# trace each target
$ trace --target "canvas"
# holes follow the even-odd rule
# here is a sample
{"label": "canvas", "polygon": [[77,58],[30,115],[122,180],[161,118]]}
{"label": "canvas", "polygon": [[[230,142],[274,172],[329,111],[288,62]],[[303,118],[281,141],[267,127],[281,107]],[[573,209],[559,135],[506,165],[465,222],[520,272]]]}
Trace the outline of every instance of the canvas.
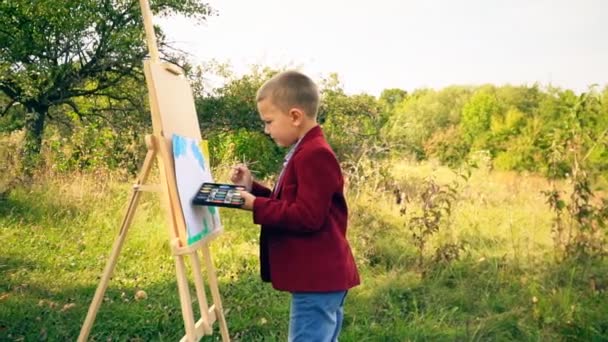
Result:
{"label": "canvas", "polygon": [[192,205],[192,200],[198,191],[203,182],[213,182],[210,168],[208,152],[202,146],[202,141],[198,139],[186,137],[177,134],[173,134],[172,139],[173,153],[175,168],[175,173],[179,198],[183,213],[186,227],[188,245],[192,244],[204,238],[211,233],[222,229],[218,208],[209,206],[200,206]]}

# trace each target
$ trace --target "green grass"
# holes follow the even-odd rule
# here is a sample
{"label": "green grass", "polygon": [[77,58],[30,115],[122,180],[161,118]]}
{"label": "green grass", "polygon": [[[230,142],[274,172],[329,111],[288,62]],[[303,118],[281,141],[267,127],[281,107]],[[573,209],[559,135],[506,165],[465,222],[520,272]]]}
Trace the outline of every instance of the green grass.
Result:
{"label": "green grass", "polygon": [[[608,341],[608,265],[605,261],[585,264],[554,262],[550,231],[551,214],[539,192],[546,185],[541,179],[505,174],[489,174],[480,172],[473,177],[463,191],[452,218],[451,231],[441,233],[431,241],[424,270],[415,266],[417,258],[404,222],[390,196],[377,200],[364,188],[349,198],[350,218],[349,237],[357,258],[363,283],[349,293],[341,341],[422,341],[431,340],[484,341]],[[118,230],[130,191],[129,183],[86,175],[71,175],[66,178],[41,180],[30,187],[17,189],[0,202],[0,340],[14,341],[47,340],[73,340],[77,337]],[[91,340],[173,341],[183,337],[183,325],[175,278],[174,262],[168,247],[165,219],[155,194],[146,194],[142,199],[91,334]],[[286,341],[290,295],[276,291],[258,279],[258,230],[247,213],[235,210],[221,210],[225,232],[211,244],[231,338],[242,341]],[[430,262],[432,250],[448,235],[466,244],[460,259],[448,264]],[[397,174],[406,178],[435,171],[426,166],[395,165]],[[137,290],[144,290],[148,297],[142,301],[134,299]],[[445,170],[438,170],[438,179],[450,179]],[[216,323],[214,335],[203,340],[219,340]]]}

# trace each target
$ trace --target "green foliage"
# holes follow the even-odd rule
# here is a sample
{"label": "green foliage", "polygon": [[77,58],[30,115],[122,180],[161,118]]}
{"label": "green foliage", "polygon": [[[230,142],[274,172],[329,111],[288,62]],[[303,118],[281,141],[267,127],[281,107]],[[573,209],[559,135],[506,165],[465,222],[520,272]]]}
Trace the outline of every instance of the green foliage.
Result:
{"label": "green foliage", "polygon": [[496,98],[500,104],[506,108],[510,108],[519,112],[531,114],[538,112],[539,104],[546,95],[540,90],[537,84],[530,86],[515,86],[507,85],[495,88],[495,92]]}
{"label": "green foliage", "polygon": [[608,161],[601,157],[606,156],[608,143],[608,123],[606,117],[607,113],[603,111],[601,95],[592,90],[579,96],[576,103],[569,107],[569,111],[548,136],[550,140],[549,156],[548,160],[550,177],[561,176],[558,167],[566,162],[572,168],[576,167],[595,174],[599,171],[605,170]]}
{"label": "green foliage", "polygon": [[200,78],[209,73],[218,75],[224,79],[225,84],[206,93],[204,84],[199,86],[201,88],[196,99],[196,107],[203,135],[206,136],[218,131],[227,132],[242,129],[246,129],[252,131],[263,132],[263,126],[260,120],[255,99],[257,91],[263,83],[279,71],[273,69],[254,67],[249,74],[237,78],[226,65],[210,65],[198,70],[198,78],[195,82],[201,83]]}
{"label": "green foliage", "polygon": [[425,154],[430,158],[436,158],[442,163],[451,167],[459,166],[466,157],[469,152],[470,146],[463,137],[458,126],[452,126],[444,130],[436,131],[426,142],[424,148]]}
{"label": "green foliage", "polygon": [[5,133],[10,133],[23,128],[25,123],[24,120],[25,113],[23,113],[23,109],[15,106],[11,105],[11,100],[7,96],[0,92],[0,110],[4,110],[0,114],[0,134]]}
{"label": "green foliage", "polygon": [[[218,65],[207,66],[209,72],[217,74],[225,79],[224,85],[210,92],[205,92],[205,84],[200,79],[203,69],[198,69],[199,74],[193,75],[199,96],[196,101],[198,113],[204,136],[211,137],[215,153],[219,153],[215,160],[246,159],[259,163],[261,174],[265,175],[276,169],[277,161],[283,159],[277,155],[282,150],[275,148],[269,149],[267,155],[262,156],[259,149],[264,147],[268,140],[261,139],[262,128],[255,101],[256,93],[260,85],[279,71],[266,68],[253,67],[251,73],[237,78],[226,66]],[[359,95],[349,96],[344,93],[339,82],[337,75],[330,75],[330,78],[320,81],[322,100],[317,121],[322,124],[327,138],[337,154],[339,159],[345,162],[355,160],[367,149],[380,149],[383,143],[378,133],[386,120],[376,99],[368,95]],[[253,137],[252,146],[245,149],[247,137]]]}
{"label": "green foliage", "polygon": [[46,159],[45,164],[53,171],[62,173],[66,172],[83,171],[108,170],[122,171],[128,174],[134,174],[138,171],[145,149],[143,138],[133,130],[113,130],[111,126],[106,126],[99,122],[92,122],[85,124],[76,124],[71,131],[69,140],[65,138],[54,128],[47,131],[48,137],[44,146],[46,153],[44,154]]}
{"label": "green foliage", "polygon": [[504,148],[504,143],[514,136],[519,135],[526,122],[524,113],[513,107],[508,110],[504,116],[500,115],[496,115],[491,117],[490,131],[492,136],[492,146],[497,149]]}
{"label": "green foliage", "polygon": [[[77,99],[97,97],[109,102],[123,102],[137,101],[128,90],[129,81],[142,82],[141,63],[147,52],[143,35],[143,24],[138,2],[134,0],[116,1],[87,1],[49,0],[33,1],[18,0],[0,3],[0,15],[3,19],[0,25],[0,91],[9,101],[0,111],[0,117],[11,112],[13,124],[22,121],[25,134],[23,148],[26,172],[37,165],[35,161],[42,145],[42,137],[48,121],[70,122],[49,114],[53,107],[69,107],[80,117],[93,114],[79,106]],[[210,12],[210,7],[198,0],[164,0],[153,2],[153,10],[160,15],[179,14],[198,20],[204,19]],[[159,45],[164,46],[163,36],[159,33]],[[20,125],[9,125],[13,129],[18,129]],[[16,106],[19,110],[11,111]],[[173,59],[178,57],[167,55]]]}
{"label": "green foliage", "polygon": [[392,113],[397,105],[402,102],[406,99],[408,95],[407,91],[400,89],[396,88],[387,89],[383,90],[378,100],[380,104],[383,108],[383,111],[387,113]]}
{"label": "green foliage", "polygon": [[603,132],[596,128],[596,120],[600,119],[598,115],[601,111],[601,99],[597,93],[592,92],[582,94],[564,122],[562,129],[555,132],[552,147],[552,166],[550,170],[552,175],[559,175],[562,165],[566,164],[569,168],[568,177],[572,184],[568,204],[556,188],[544,192],[548,202],[555,214],[553,227],[555,248],[559,258],[563,254],[568,258],[574,258],[579,259],[604,257],[608,252],[605,245],[608,234],[608,201],[604,198],[594,201],[595,195],[591,187],[591,172],[593,164],[589,158],[595,149],[604,149],[608,148],[607,127]]}
{"label": "green foliage", "polygon": [[[40,160],[53,160],[51,166],[62,170],[85,169],[99,167],[136,169],[141,159],[141,149],[133,147],[150,126],[140,62],[147,54],[143,38],[143,26],[137,1],[30,1],[0,2],[0,43],[0,133],[24,130],[23,143],[18,152],[25,159],[20,162],[24,169],[34,172]],[[389,151],[396,157],[434,158],[450,165],[457,165],[475,151],[489,151],[498,169],[539,172],[562,177],[569,173],[569,160],[553,161],[551,151],[556,139],[568,139],[563,124],[579,100],[574,92],[551,87],[517,86],[448,87],[440,90],[421,89],[417,90],[385,89],[378,99],[365,94],[346,95],[336,74],[331,74],[320,82],[323,100],[318,118],[341,161],[348,165],[357,165],[365,153],[377,158]],[[199,68],[185,67],[194,89],[199,119],[204,138],[213,137],[216,145],[227,145],[246,130],[258,147],[261,130],[254,98],[260,85],[279,70],[255,66],[249,73],[237,77],[228,66],[213,63]],[[595,144],[585,158],[593,184],[608,184],[608,151],[601,142],[608,127],[608,86],[601,92],[593,91],[595,100],[586,104],[578,124],[590,134],[581,141],[583,145]],[[214,14],[208,4],[198,0],[164,0],[150,2],[156,15],[181,15],[199,22]],[[157,27],[157,35],[165,58],[178,63],[185,63],[184,56],[169,49],[161,31]],[[262,163],[264,172],[270,172],[275,155],[272,149]],[[55,153],[53,157],[31,157],[42,149]],[[221,86],[213,87],[208,83],[215,78]],[[45,146],[42,137],[52,139]]]}
{"label": "green foliage", "polygon": [[501,110],[493,88],[489,88],[485,87],[480,89],[475,92],[467,103],[462,107],[462,118],[461,125],[463,130],[464,136],[468,141],[472,142],[487,134],[490,127],[492,116],[501,115]]}
{"label": "green foliage", "polygon": [[[442,186],[436,183],[433,179],[429,179],[425,184],[423,192],[420,195],[420,205],[421,211],[408,218],[408,227],[412,233],[412,239],[414,244],[418,250],[418,261],[419,267],[422,267],[425,248],[430,237],[438,232],[442,223],[442,219],[449,218],[452,211],[452,204],[456,198],[456,190],[447,186]],[[407,211],[407,206],[403,205],[402,213],[405,215]]]}
{"label": "green foliage", "polygon": [[247,164],[254,174],[256,178],[263,179],[279,171],[282,166],[283,158],[286,152],[285,150],[279,147],[266,135],[262,133],[249,131],[245,129],[240,129],[233,132],[221,132],[210,136],[209,141],[209,145],[211,157],[211,164],[214,166],[224,166],[228,167],[240,162]]}
{"label": "green foliage", "polygon": [[411,94],[399,104],[395,106],[394,110],[390,115],[383,131],[387,138],[391,143],[392,148],[402,151],[412,152],[420,159],[424,158],[424,143],[436,132],[454,125],[460,123],[460,110],[470,96],[471,90],[464,87],[449,87],[439,91],[427,90],[417,91]]}
{"label": "green foliage", "polygon": [[519,135],[509,140],[509,144],[504,149],[504,151],[499,151],[494,159],[493,164],[496,169],[505,171],[509,170],[524,171],[537,171],[541,164],[539,160],[534,158],[538,156],[537,152],[539,150],[535,148],[534,143],[530,135]]}
{"label": "green foliage", "polygon": [[16,133],[11,134],[0,135],[0,160],[3,160],[0,164],[0,205],[2,205],[2,201],[14,186],[20,182],[19,175],[19,170],[22,168],[20,164],[21,160],[19,152],[19,145],[22,139],[22,134]]}
{"label": "green foliage", "polygon": [[80,97],[73,100],[79,108],[80,114],[68,107],[51,108],[49,114],[64,119],[49,124],[45,133],[43,147],[45,166],[50,169],[61,172],[82,171],[99,169],[114,170],[120,170],[127,174],[134,174],[138,171],[146,151],[143,135],[152,132],[151,122],[147,104],[145,100],[147,95],[143,87],[143,83],[124,81],[124,95],[133,99],[126,101],[117,101],[107,98],[94,97],[84,98]]}
{"label": "green foliage", "polygon": [[[409,182],[422,183],[419,189],[412,191],[412,184],[400,184],[395,181],[390,182],[388,188],[395,195],[396,203],[400,208],[399,212],[404,219],[404,225],[411,234],[411,241],[417,252],[417,262],[419,269],[423,268],[427,246],[431,238],[440,232],[449,229],[453,208],[457,202],[459,189],[461,185],[458,180],[445,184],[440,184],[431,175],[423,181],[415,179]],[[458,258],[463,245],[455,241],[450,241],[435,249],[435,260],[449,262]],[[465,182],[471,174],[463,175]]]}
{"label": "green foliage", "polygon": [[535,150],[534,133],[530,133],[529,129],[526,125],[525,114],[516,108],[512,107],[503,115],[498,115],[492,116],[491,120],[490,135],[486,144],[487,149],[495,156],[495,161],[494,165],[500,170],[515,170],[519,171],[526,170],[537,170],[536,160],[533,159]]}
{"label": "green foliage", "polygon": [[383,142],[379,135],[380,129],[384,123],[384,118],[381,113],[379,107],[375,98],[368,95],[359,95],[347,96],[341,90],[337,91],[332,89],[323,91],[323,101],[321,111],[321,115],[325,118],[323,126],[324,131],[329,142],[341,161],[356,160],[361,154],[365,150],[365,146],[380,146]]}

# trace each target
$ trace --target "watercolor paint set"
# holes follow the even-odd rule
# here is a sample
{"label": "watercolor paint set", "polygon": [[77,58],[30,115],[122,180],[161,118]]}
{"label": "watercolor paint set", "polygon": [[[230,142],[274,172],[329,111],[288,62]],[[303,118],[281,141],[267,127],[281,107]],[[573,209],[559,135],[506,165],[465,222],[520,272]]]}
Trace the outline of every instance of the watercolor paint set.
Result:
{"label": "watercolor paint set", "polygon": [[194,198],[192,199],[192,203],[196,205],[227,207],[239,208],[244,204],[244,200],[241,196],[239,190],[245,190],[245,187],[237,185],[229,184],[212,183],[205,182],[201,186]]}

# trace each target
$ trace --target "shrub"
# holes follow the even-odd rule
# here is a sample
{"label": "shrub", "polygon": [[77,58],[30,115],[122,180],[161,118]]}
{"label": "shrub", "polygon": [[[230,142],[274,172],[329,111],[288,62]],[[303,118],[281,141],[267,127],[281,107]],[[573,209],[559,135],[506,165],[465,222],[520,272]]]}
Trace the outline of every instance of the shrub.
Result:
{"label": "shrub", "polygon": [[285,150],[277,146],[268,136],[262,133],[243,129],[232,132],[222,132],[209,136],[209,144],[211,159],[211,165],[215,167],[219,165],[241,162],[246,163],[255,175],[257,177],[264,178],[279,171],[282,165],[283,158],[286,152]]}

